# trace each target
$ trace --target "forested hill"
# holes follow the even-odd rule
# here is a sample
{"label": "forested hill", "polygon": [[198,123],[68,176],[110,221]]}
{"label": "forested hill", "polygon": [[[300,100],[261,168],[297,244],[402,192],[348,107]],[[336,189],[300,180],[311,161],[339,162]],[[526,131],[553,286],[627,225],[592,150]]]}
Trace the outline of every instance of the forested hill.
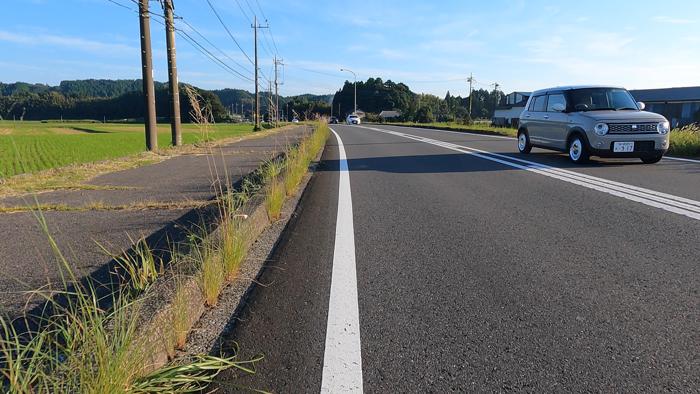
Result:
{"label": "forested hill", "polygon": [[[0,95],[7,96],[26,93],[38,94],[52,92],[60,93],[68,97],[78,97],[87,98],[91,97],[106,98],[117,97],[132,92],[142,90],[142,82],[140,79],[132,80],[116,80],[94,79],[88,79],[86,80],[75,80],[61,81],[58,86],[51,86],[43,84],[32,84],[23,82],[7,83],[0,82]],[[156,82],[156,89],[167,87],[167,84]]]}
{"label": "forested hill", "polygon": [[[44,120],[49,119],[96,119],[101,120],[133,119],[143,117],[142,80],[90,80],[63,81],[57,86],[23,83],[0,83],[0,119]],[[370,78],[366,81],[357,81],[357,107],[366,113],[369,120],[378,120],[377,114],[386,110],[398,110],[401,114],[401,120],[424,122],[462,120],[473,118],[490,118],[503,95],[501,91],[473,90],[471,117],[468,112],[469,97],[453,96],[449,92],[443,97],[427,94],[415,94],[406,84],[378,78]],[[294,117],[309,119],[319,115],[336,115],[342,118],[353,111],[355,87],[352,82],[346,81],[343,87],[333,95],[314,95],[308,94],[279,98],[281,117],[290,119]],[[253,109],[254,95],[246,90],[236,89],[206,90],[199,89],[211,106],[217,120],[250,118]],[[167,83],[156,82],[157,115],[166,119],[168,112]],[[261,116],[268,118],[269,93],[263,91],[260,98]],[[181,97],[183,119],[187,122],[188,100]]]}
{"label": "forested hill", "polygon": [[[127,80],[88,79],[84,80],[63,81],[57,86],[21,82],[9,83],[0,83],[0,119],[46,120],[51,119],[95,119],[100,120],[135,119],[143,116],[142,93],[142,83],[141,79]],[[251,117],[254,95],[247,91],[239,89],[204,90],[198,89],[210,104],[217,120],[226,120],[234,113],[247,118]],[[280,98],[281,115],[298,116],[304,119],[319,114],[329,114],[332,95],[304,95]],[[157,110],[158,117],[166,117],[168,112],[167,83],[155,82]],[[268,116],[268,93],[262,92],[260,100],[262,116]],[[187,122],[188,100],[181,96],[183,119]]]}
{"label": "forested hill", "polygon": [[[365,112],[369,120],[379,120],[375,115],[388,110],[395,110],[401,113],[399,120],[423,122],[466,120],[473,118],[489,118],[493,116],[495,108],[503,97],[503,93],[499,91],[490,91],[479,89],[472,92],[472,109],[471,117],[468,110],[469,104],[469,97],[454,96],[447,92],[444,98],[429,94],[419,94],[412,92],[406,84],[389,80],[385,81],[380,78],[370,78],[366,81],[358,81],[356,85],[358,110]],[[353,111],[355,91],[354,82],[346,81],[343,87],[336,93],[332,102],[334,113],[343,117]]]}

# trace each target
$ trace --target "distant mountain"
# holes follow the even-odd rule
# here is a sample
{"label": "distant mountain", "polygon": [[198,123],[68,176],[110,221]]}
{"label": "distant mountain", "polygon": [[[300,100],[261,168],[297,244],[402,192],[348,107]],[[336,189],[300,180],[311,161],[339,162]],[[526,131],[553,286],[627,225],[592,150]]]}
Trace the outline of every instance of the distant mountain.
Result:
{"label": "distant mountain", "polygon": [[[37,120],[62,118],[67,119],[120,119],[139,118],[143,116],[142,93],[142,79],[125,80],[87,79],[81,80],[62,81],[58,86],[20,82],[10,83],[0,83],[0,119],[14,119]],[[230,89],[210,90],[198,89],[207,102],[211,105],[218,120],[224,119],[234,113],[241,114],[247,118],[252,117],[254,94],[240,89]],[[304,118],[317,114],[330,114],[330,105],[333,95],[316,95],[306,94],[292,97],[280,97],[279,102],[283,117],[300,115]],[[168,113],[167,83],[155,82],[157,111],[160,117]],[[268,92],[260,92],[260,116],[269,117]],[[181,90],[181,104],[183,108],[183,119],[189,118],[185,114],[189,113],[189,103]]]}
{"label": "distant mountain", "polygon": [[[91,97],[108,98],[117,97],[130,92],[142,91],[142,79],[127,80],[87,79],[89,80],[77,80],[61,81],[58,88],[61,93],[67,96],[74,97]],[[167,83],[155,82],[155,88],[159,89],[167,87]]]}
{"label": "distant mountain", "polygon": [[29,93],[44,93],[57,89],[48,85],[42,84],[33,84],[22,82],[8,83],[4,83],[0,82],[0,96],[8,96],[16,94]]}
{"label": "distant mountain", "polygon": [[[142,82],[140,79],[132,80],[119,80],[89,79],[87,80],[77,80],[61,81],[58,86],[53,86],[42,84],[32,84],[23,82],[7,83],[0,83],[0,95],[7,96],[30,93],[38,94],[52,92],[58,92],[68,97],[97,98],[109,98],[118,97],[127,93],[138,91],[142,91]],[[156,89],[167,87],[167,83],[155,82]]]}
{"label": "distant mountain", "polygon": [[[244,90],[238,89],[222,89],[220,90],[212,90],[212,93],[216,94],[220,99],[223,105],[228,108],[239,105],[249,106],[254,101],[254,94]],[[280,106],[284,106],[289,102],[305,102],[322,103],[330,105],[333,99],[334,94],[324,95],[302,94],[304,95],[290,96],[280,96]],[[266,92],[261,92],[261,107],[266,109],[268,93]]]}
{"label": "distant mountain", "polygon": [[333,102],[334,94],[323,95],[303,94],[302,95],[292,96],[287,97],[286,99],[294,100],[303,101],[303,100],[311,102],[318,102],[330,104]]}

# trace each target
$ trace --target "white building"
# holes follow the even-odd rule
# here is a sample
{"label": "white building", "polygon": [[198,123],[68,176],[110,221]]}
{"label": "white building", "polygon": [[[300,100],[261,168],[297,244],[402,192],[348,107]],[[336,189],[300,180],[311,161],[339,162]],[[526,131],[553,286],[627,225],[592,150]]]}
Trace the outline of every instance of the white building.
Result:
{"label": "white building", "polygon": [[385,120],[397,118],[401,116],[401,113],[398,111],[390,111],[384,110],[380,112],[378,116],[383,120]]}

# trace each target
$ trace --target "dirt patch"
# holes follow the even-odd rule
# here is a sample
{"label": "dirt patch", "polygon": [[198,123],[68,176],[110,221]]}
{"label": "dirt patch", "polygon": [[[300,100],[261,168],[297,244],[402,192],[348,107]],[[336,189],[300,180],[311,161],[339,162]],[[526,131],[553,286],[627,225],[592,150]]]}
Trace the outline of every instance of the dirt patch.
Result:
{"label": "dirt patch", "polygon": [[68,134],[82,134],[82,132],[78,130],[72,129],[74,128],[58,127],[54,127],[46,129],[51,133],[54,134],[59,134],[63,135]]}

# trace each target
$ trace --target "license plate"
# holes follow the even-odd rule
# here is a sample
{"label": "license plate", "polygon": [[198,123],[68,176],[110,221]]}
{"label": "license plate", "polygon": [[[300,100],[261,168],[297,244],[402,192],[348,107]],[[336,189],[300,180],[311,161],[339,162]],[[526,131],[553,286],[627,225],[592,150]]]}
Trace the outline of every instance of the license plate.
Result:
{"label": "license plate", "polygon": [[613,147],[613,152],[633,152],[634,150],[634,142],[614,142]]}

